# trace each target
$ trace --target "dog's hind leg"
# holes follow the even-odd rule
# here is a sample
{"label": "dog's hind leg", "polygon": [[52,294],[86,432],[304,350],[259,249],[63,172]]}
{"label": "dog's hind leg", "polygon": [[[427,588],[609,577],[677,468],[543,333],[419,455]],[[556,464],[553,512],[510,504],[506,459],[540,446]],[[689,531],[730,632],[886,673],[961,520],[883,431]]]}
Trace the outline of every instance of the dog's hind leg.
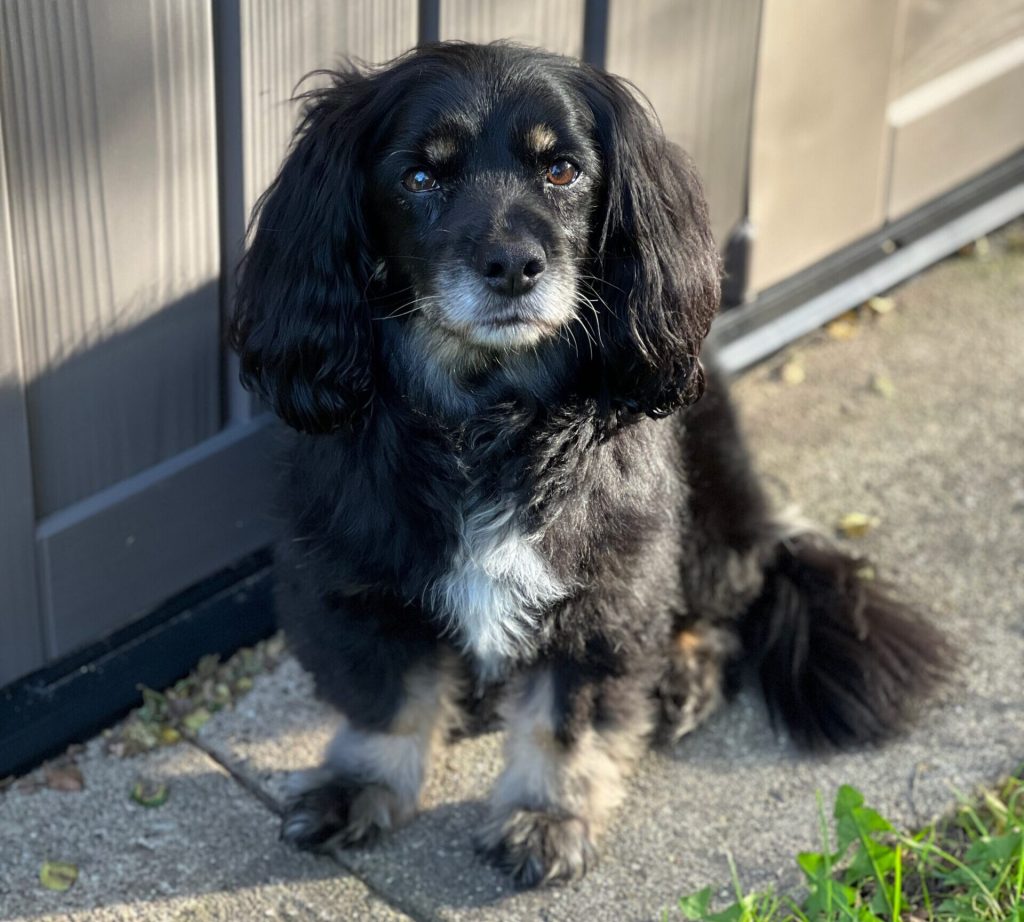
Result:
{"label": "dog's hind leg", "polygon": [[723,379],[711,372],[703,399],[683,413],[682,450],[690,487],[689,509],[693,527],[685,538],[683,575],[690,611],[680,625],[667,689],[679,693],[686,658],[699,662],[692,654],[723,647],[719,638],[733,634],[733,647],[758,673],[770,709],[782,720],[798,743],[808,746],[844,746],[883,738],[904,724],[920,697],[942,674],[950,657],[943,637],[913,610],[890,595],[864,561],[853,556],[806,523],[773,515],[752,470]]}

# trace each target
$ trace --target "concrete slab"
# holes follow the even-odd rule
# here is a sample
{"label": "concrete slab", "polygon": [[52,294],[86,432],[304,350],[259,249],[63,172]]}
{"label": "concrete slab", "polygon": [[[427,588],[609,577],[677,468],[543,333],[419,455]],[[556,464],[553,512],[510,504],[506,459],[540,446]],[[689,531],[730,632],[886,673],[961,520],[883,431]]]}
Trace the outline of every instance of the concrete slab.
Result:
{"label": "concrete slab", "polygon": [[[139,758],[121,759],[106,755],[95,740],[77,760],[85,785],[81,791],[8,789],[0,795],[0,919],[11,922],[75,919],[90,922],[121,920],[183,920],[237,922],[244,920],[370,920],[392,922],[407,918],[387,905],[329,859],[297,854],[277,841],[277,819],[214,761],[190,745],[180,745]],[[46,890],[39,882],[40,866],[45,861],[70,862],[79,868],[78,880],[63,893]],[[129,793],[140,774],[168,786],[168,800],[160,807],[147,808],[134,803]]]}
{"label": "concrete slab", "polygon": [[[1024,757],[1024,708],[1021,701],[1024,645],[1024,253],[1008,250],[997,237],[990,261],[951,259],[897,291],[895,311],[856,323],[853,339],[837,340],[820,333],[795,349],[806,376],[798,387],[785,384],[768,363],[741,379],[735,391],[761,468],[780,501],[799,501],[805,513],[827,526],[849,511],[878,515],[880,525],[857,545],[942,622],[964,654],[965,664],[914,732],[885,748],[830,758],[802,758],[770,733],[759,701],[747,694],[670,753],[653,753],[641,766],[598,868],[579,885],[538,893],[514,894],[503,878],[478,863],[469,844],[500,761],[500,738],[494,734],[451,747],[436,766],[421,817],[375,851],[349,853],[345,862],[373,885],[422,917],[452,919],[653,919],[685,892],[728,880],[726,853],[734,855],[745,885],[791,884],[793,855],[817,844],[817,790],[829,806],[838,784],[854,783],[877,805],[902,822],[916,824],[954,803],[953,786],[963,791],[1016,767]],[[221,713],[203,729],[204,743],[269,796],[279,796],[283,772],[316,763],[334,721],[308,698],[308,682],[293,662],[263,680],[233,713]]]}

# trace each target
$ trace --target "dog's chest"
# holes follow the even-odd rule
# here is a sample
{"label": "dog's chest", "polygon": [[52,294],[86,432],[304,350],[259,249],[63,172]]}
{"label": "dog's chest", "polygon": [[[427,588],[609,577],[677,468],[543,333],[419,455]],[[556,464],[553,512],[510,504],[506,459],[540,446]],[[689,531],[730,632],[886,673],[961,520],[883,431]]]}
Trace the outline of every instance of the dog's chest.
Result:
{"label": "dog's chest", "polygon": [[528,657],[540,638],[542,612],[567,595],[567,586],[554,572],[540,549],[540,535],[526,533],[518,524],[514,508],[507,504],[468,499],[462,503],[457,516],[458,537],[444,571],[432,588],[434,607],[446,620],[457,645],[476,660],[480,673],[486,677],[500,673],[506,663]]}

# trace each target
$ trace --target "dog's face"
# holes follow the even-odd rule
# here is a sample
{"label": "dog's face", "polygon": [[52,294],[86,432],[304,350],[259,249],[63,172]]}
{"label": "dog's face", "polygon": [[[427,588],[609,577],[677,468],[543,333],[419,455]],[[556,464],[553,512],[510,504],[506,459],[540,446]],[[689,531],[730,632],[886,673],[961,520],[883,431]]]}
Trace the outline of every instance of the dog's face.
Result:
{"label": "dog's face", "polygon": [[503,374],[531,393],[531,377],[558,369],[560,393],[591,399],[600,411],[663,414],[697,398],[702,389],[698,352],[718,303],[718,263],[699,182],[685,156],[669,147],[642,105],[624,83],[569,59],[511,45],[427,45],[374,72],[334,74],[331,87],[312,92],[291,153],[255,212],[253,238],[241,268],[232,341],[241,354],[243,381],[263,395],[290,425],[313,434],[358,425],[381,391],[409,394],[401,380],[384,389],[380,376],[405,373],[389,357],[402,352],[407,364],[433,362],[445,376]]}
{"label": "dog's face", "polygon": [[449,357],[486,361],[488,353],[510,353],[558,335],[573,321],[585,300],[588,281],[582,273],[602,184],[600,156],[594,145],[594,116],[583,100],[561,92],[549,74],[530,72],[510,80],[508,74],[481,75],[458,73],[415,89],[404,102],[383,145],[375,154],[370,187],[371,238],[386,261],[386,271],[408,283],[408,297],[396,310],[424,328]]}

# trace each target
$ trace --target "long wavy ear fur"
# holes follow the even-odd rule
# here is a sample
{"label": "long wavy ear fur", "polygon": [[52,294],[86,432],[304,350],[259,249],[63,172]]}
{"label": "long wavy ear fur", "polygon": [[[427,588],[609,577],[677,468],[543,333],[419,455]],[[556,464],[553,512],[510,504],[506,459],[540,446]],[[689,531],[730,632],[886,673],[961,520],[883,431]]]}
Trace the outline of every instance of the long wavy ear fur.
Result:
{"label": "long wavy ear fur", "polygon": [[305,93],[306,107],[291,150],[276,179],[254,208],[251,242],[239,268],[235,312],[228,336],[240,356],[242,383],[260,394],[289,425],[303,432],[320,433],[356,423],[369,407],[373,396],[372,329],[365,293],[373,266],[362,216],[364,142],[375,126],[369,89],[373,80],[355,73],[337,73],[328,87]]}
{"label": "long wavy ear fur", "polygon": [[601,301],[611,309],[612,319],[593,332],[602,338],[606,386],[613,407],[660,417],[697,400],[704,390],[703,373],[697,356],[720,302],[720,259],[711,234],[707,207],[699,179],[688,155],[666,141],[659,127],[623,81],[588,68],[580,68],[585,77],[580,89],[593,111],[597,137],[604,159],[604,200],[591,245],[597,265],[595,274]]}

